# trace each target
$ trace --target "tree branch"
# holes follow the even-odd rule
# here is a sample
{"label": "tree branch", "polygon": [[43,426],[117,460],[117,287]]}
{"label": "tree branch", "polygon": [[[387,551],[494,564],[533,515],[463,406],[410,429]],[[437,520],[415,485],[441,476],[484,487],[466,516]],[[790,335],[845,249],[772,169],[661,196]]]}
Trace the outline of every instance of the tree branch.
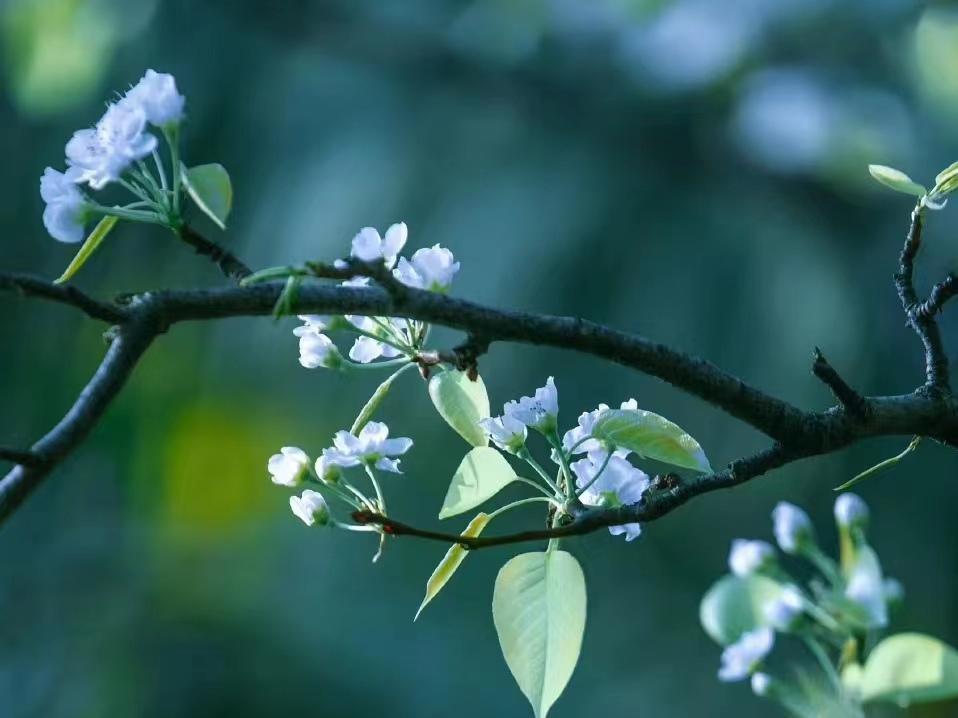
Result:
{"label": "tree branch", "polygon": [[[661,379],[717,407],[775,440],[771,449],[731,463],[726,469],[688,482],[663,482],[638,504],[614,509],[578,509],[571,522],[555,529],[465,540],[456,535],[419,529],[387,517],[360,513],[362,521],[380,525],[392,535],[410,535],[458,543],[474,548],[585,533],[601,527],[657,519],[699,494],[736,485],[803,457],[832,452],[869,437],[902,435],[930,437],[958,448],[958,402],[950,395],[946,357],[933,311],[923,312],[913,285],[913,264],[921,244],[921,212],[915,209],[895,282],[909,321],[926,347],[927,383],[909,395],[862,397],[849,386],[818,352],[812,371],[833,390],[841,405],[819,412],[808,412],[749,385],[707,361],[646,339],[578,318],[500,310],[440,294],[398,285],[385,268],[349,261],[332,265],[310,264],[312,273],[335,279],[362,273],[382,283],[385,288],[332,286],[312,279],[296,292],[291,311],[308,314],[401,316],[466,331],[467,341],[451,352],[436,352],[423,357],[424,371],[431,363],[448,362],[470,371],[492,342],[506,341],[570,349],[612,361]],[[175,323],[271,314],[284,289],[284,281],[214,289],[148,292],[128,297],[124,308],[98,302],[69,287],[61,287],[32,277],[0,274],[0,287],[73,305],[92,317],[118,324],[112,345],[96,373],[62,421],[28,451],[38,461],[19,464],[0,480],[0,519],[1,523],[61,460],[65,459],[99,420],[155,337]],[[249,276],[249,269],[228,253],[187,230],[189,241],[234,279]],[[956,291],[953,278],[942,283],[925,304],[937,309]]]}
{"label": "tree branch", "polygon": [[91,318],[111,323],[120,323],[126,318],[126,314],[120,307],[95,300],[72,286],[55,284],[41,278],[24,274],[13,274],[1,273],[0,278],[0,290],[14,291],[24,296],[41,298],[71,306],[80,310]]}
{"label": "tree branch", "polygon": [[926,362],[926,387],[932,390],[950,393],[949,366],[939,328],[933,312],[927,313],[921,311],[921,303],[914,286],[914,261],[920,251],[922,238],[923,208],[920,203],[913,209],[909,230],[899,260],[899,269],[895,276],[895,284],[908,321],[923,344]]}
{"label": "tree branch", "polygon": [[199,255],[207,257],[217,265],[228,279],[238,281],[250,276],[252,272],[247,265],[225,248],[206,238],[197,231],[188,225],[183,225],[179,230],[178,235],[182,241],[191,246]]}
{"label": "tree branch", "polygon": [[942,311],[945,303],[952,298],[958,295],[958,278],[954,273],[949,273],[945,279],[935,285],[932,289],[927,300],[916,308],[916,313],[922,317],[933,317]]}

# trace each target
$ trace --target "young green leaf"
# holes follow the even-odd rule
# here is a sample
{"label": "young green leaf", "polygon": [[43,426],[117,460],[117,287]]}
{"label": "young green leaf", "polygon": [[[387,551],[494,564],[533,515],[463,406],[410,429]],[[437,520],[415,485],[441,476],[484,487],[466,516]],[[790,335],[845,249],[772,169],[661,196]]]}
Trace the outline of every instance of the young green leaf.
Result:
{"label": "young green leaf", "polygon": [[226,220],[231,210],[233,193],[230,178],[225,168],[221,164],[214,163],[189,168],[181,167],[183,181],[189,195],[200,210],[222,229],[226,229]]}
{"label": "young green leaf", "polygon": [[868,165],[869,172],[874,179],[880,183],[896,191],[915,196],[921,197],[927,194],[927,190],[921,185],[915,182],[906,174],[897,169],[881,165]]}
{"label": "young green leaf", "polygon": [[936,186],[941,186],[946,182],[958,176],[958,162],[954,162],[939,173],[936,177]]}
{"label": "young green leaf", "polygon": [[109,215],[103,217],[94,228],[68,266],[59,278],[54,281],[55,284],[61,284],[72,278],[94,253],[118,221],[118,217]]}
{"label": "young green leaf", "polygon": [[744,633],[769,624],[762,609],[766,603],[777,598],[784,588],[778,583],[767,577],[759,575],[740,577],[733,575],[725,575],[716,582],[703,597],[700,606],[700,621],[707,634],[721,645],[728,645],[735,642]]}
{"label": "young green leaf", "polygon": [[[416,621],[423,610],[443,588],[467,556],[468,550],[460,544],[453,544],[427,581],[425,596],[413,619]],[[473,538],[478,536],[489,522],[491,517],[484,513],[479,513],[467,526],[460,536]]]}
{"label": "young green leaf", "polygon": [[903,633],[890,636],[882,641],[873,649],[866,662],[860,685],[863,701],[891,701],[903,705],[939,701],[958,697],[958,651],[933,637],[916,633]]}
{"label": "young green leaf", "polygon": [[392,385],[400,375],[412,365],[408,363],[396,371],[380,384],[360,411],[350,429],[350,433],[357,436],[365,425],[370,421],[375,413],[386,397]]}
{"label": "young green leaf", "polygon": [[479,424],[479,420],[490,417],[489,399],[481,377],[477,377],[476,381],[471,381],[465,373],[458,371],[444,371],[434,375],[430,380],[428,387],[429,394],[438,412],[447,423],[470,444],[477,447],[486,447],[489,439]]}
{"label": "young green leaf", "polygon": [[518,477],[509,462],[495,449],[488,447],[476,447],[466,454],[453,477],[438,517],[442,520],[472,509],[484,502]]}
{"label": "young green leaf", "polygon": [[603,412],[593,426],[592,435],[598,439],[635,452],[643,457],[706,473],[713,471],[704,452],[698,442],[677,425],[654,413],[642,410],[608,410]]}
{"label": "young green leaf", "polygon": [[571,677],[579,656],[586,621],[586,593],[584,575],[576,559],[566,552],[556,550],[521,554],[513,558],[502,567],[496,579],[493,600],[493,617],[504,658],[518,685],[533,707],[535,718],[545,718]]}

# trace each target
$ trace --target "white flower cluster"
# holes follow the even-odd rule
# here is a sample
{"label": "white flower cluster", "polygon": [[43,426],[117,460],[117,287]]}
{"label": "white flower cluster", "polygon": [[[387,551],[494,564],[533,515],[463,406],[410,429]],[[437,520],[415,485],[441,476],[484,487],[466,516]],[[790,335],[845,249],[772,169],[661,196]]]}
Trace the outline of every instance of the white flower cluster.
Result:
{"label": "white flower cluster", "polygon": [[742,580],[758,574],[779,587],[759,608],[764,625],[743,635],[724,650],[719,678],[724,681],[740,681],[752,676],[753,690],[759,695],[766,695],[773,684],[767,674],[755,672],[774,645],[774,632],[793,633],[810,638],[822,632],[834,632],[837,641],[853,632],[883,627],[887,622],[888,605],[902,601],[902,585],[893,579],[884,579],[874,551],[865,543],[863,527],[868,517],[868,507],[861,498],[852,494],[841,494],[835,503],[834,513],[839,529],[855,554],[842,570],[816,546],[812,521],[801,508],[786,502],[777,503],[772,513],[773,529],[779,548],[786,554],[807,558],[820,570],[831,585],[827,590],[821,582],[813,581],[809,593],[792,581],[777,560],[774,548],[765,541],[733,539],[728,559],[729,569]]}
{"label": "white flower cluster", "polygon": [[94,127],[80,130],[74,133],[65,148],[67,171],[63,173],[48,167],[41,178],[41,196],[46,205],[43,217],[44,224],[52,238],[65,242],[80,242],[84,235],[84,226],[94,205],[75,185],[86,184],[93,190],[98,190],[119,179],[137,162],[154,152],[157,147],[157,138],[148,131],[148,124],[170,131],[182,120],[185,100],[178,92],[173,76],[148,70],[142,79],[117,101],[108,105],[106,111]]}
{"label": "white flower cluster", "polygon": [[[611,456],[591,435],[592,427],[600,413],[609,408],[603,404],[593,411],[584,413],[579,417],[578,426],[566,432],[561,442],[562,450],[568,454],[586,453],[585,457],[570,464],[579,493],[579,498],[585,505],[609,507],[632,505],[640,501],[650,484],[649,476],[633,466],[627,459],[628,451],[618,450]],[[525,396],[504,405],[502,415],[482,420],[480,424],[494,444],[504,451],[515,454],[524,453],[529,428],[551,439],[557,437],[558,415],[558,395],[553,377],[549,377],[544,386],[537,389],[532,396]],[[625,535],[628,542],[640,536],[641,527],[638,522],[608,527],[612,535]],[[622,408],[637,409],[636,401],[632,399],[622,404]],[[560,464],[554,450],[552,459]]]}
{"label": "white flower cluster", "polygon": [[[352,240],[350,257],[366,262],[382,262],[398,281],[410,287],[442,293],[447,292],[460,266],[449,250],[436,245],[431,248],[417,250],[409,260],[399,256],[408,239],[408,228],[401,222],[390,226],[382,237],[374,227],[362,228]],[[404,319],[347,315],[344,320],[361,336],[356,338],[348,354],[350,361],[360,364],[368,364],[379,359],[391,359],[405,355],[412,356],[420,349],[425,333],[424,327],[418,322]],[[299,338],[300,362],[306,368],[341,368],[345,362],[335,344],[325,332],[334,328],[334,318],[308,315],[299,317],[305,324],[295,329],[294,334]],[[371,281],[366,277],[355,277],[341,283],[347,287],[366,287]]]}
{"label": "white flower cluster", "polygon": [[[332,447],[325,448],[310,470],[310,457],[299,447],[283,447],[279,453],[270,457],[267,464],[267,470],[274,484],[296,488],[310,479],[330,487],[340,481],[342,470],[360,466],[401,474],[398,457],[406,453],[414,445],[410,438],[389,438],[389,428],[385,423],[370,421],[356,435],[344,430],[335,433]],[[312,490],[305,490],[301,497],[291,497],[290,505],[295,515],[302,519],[308,526],[324,525],[330,521],[328,505],[320,493]]]}

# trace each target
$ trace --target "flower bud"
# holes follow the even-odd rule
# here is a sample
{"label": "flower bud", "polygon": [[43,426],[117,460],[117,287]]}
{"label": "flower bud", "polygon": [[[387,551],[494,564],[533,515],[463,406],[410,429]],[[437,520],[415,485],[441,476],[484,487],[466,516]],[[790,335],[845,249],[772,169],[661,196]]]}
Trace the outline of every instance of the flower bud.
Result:
{"label": "flower bud", "polygon": [[290,506],[294,514],[310,527],[316,525],[324,526],[329,522],[330,518],[329,508],[323,496],[314,490],[305,490],[300,497],[294,496],[290,497]]}
{"label": "flower bud", "polygon": [[805,611],[805,598],[799,589],[793,585],[787,585],[777,597],[763,604],[763,613],[766,620],[776,629],[783,632],[794,631]]}
{"label": "flower bud", "polygon": [[774,564],[775,560],[774,548],[765,541],[736,539],[732,542],[728,560],[729,569],[737,576],[742,577],[751,575]]}
{"label": "flower bud", "polygon": [[785,553],[792,554],[799,553],[814,542],[814,535],[811,522],[807,514],[801,509],[793,504],[786,502],[779,502],[774,509],[772,515],[776,540],[779,546]]}
{"label": "flower bud", "polygon": [[769,674],[761,672],[755,672],[751,678],[751,687],[755,696],[764,697],[768,696],[774,679]]}
{"label": "flower bud", "polygon": [[282,447],[279,454],[274,454],[269,458],[267,468],[275,484],[292,487],[296,487],[302,484],[305,479],[310,460],[308,456],[302,449],[295,447]]}
{"label": "flower bud", "polygon": [[844,528],[863,528],[867,522],[869,514],[868,508],[864,501],[856,494],[848,493],[843,493],[836,500],[834,507],[834,513],[835,519],[839,527]]}

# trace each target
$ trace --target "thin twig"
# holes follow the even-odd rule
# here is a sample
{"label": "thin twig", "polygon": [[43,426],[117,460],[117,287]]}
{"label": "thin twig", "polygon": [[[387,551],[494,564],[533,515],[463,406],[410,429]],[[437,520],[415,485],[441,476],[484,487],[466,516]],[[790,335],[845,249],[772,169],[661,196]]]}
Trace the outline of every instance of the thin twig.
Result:
{"label": "thin twig", "polygon": [[0,273],[0,290],[14,291],[24,296],[40,298],[64,304],[79,309],[91,318],[111,323],[120,323],[128,316],[120,307],[95,300],[73,286],[56,284],[39,277],[23,274]]}
{"label": "thin twig", "polygon": [[812,370],[816,377],[829,387],[836,399],[851,413],[862,419],[867,413],[867,403],[864,398],[847,383],[831,365],[817,346],[814,351],[814,360]]}
{"label": "thin twig", "polygon": [[226,277],[235,281],[239,281],[253,274],[249,267],[227,249],[208,239],[188,225],[184,225],[178,230],[178,235],[182,241],[191,246],[199,255],[207,257],[217,265]]}
{"label": "thin twig", "polygon": [[949,273],[945,279],[935,285],[932,289],[927,300],[916,307],[915,311],[918,316],[923,318],[928,317],[933,317],[942,311],[945,303],[957,295],[958,295],[958,278],[954,273]]}
{"label": "thin twig", "polygon": [[22,465],[27,466],[34,466],[42,462],[41,457],[30,451],[16,449],[3,447],[0,447],[0,460]]}

